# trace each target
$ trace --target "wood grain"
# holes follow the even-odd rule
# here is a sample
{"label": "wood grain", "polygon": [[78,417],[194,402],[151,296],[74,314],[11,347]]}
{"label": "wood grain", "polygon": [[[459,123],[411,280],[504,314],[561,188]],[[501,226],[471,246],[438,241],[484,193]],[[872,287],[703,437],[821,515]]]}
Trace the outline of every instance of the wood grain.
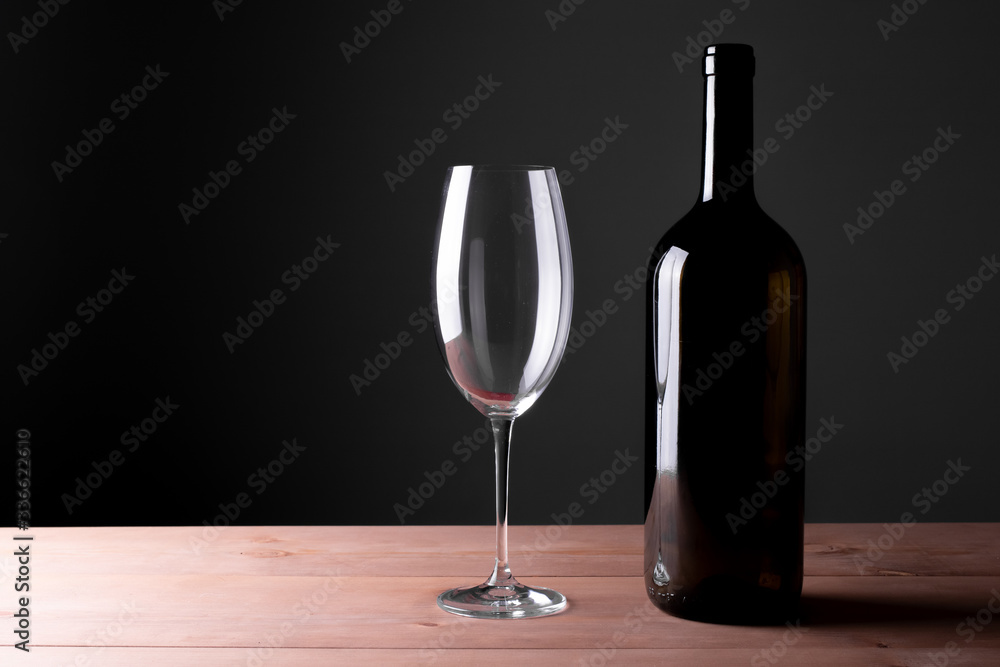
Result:
{"label": "wood grain", "polygon": [[[493,526],[263,527],[229,526],[220,530],[204,527],[42,528],[34,530],[45,545],[45,558],[65,572],[107,574],[109,557],[114,558],[116,571],[123,574],[290,574],[320,576],[432,576],[443,573],[479,577],[492,565],[494,534]],[[890,539],[884,524],[808,524],[805,533],[805,571],[807,576],[911,575],[981,576],[1000,573],[1000,524],[918,524],[906,529],[900,540]],[[642,572],[642,527],[637,525],[579,526],[511,526],[509,536],[511,559],[517,576],[640,576]],[[867,553],[879,542],[892,545],[872,562]]]}
{"label": "wood grain", "polygon": [[[659,612],[647,602],[640,577],[529,577],[526,582],[553,586],[570,598],[570,609],[550,618],[505,622],[470,620],[449,615],[435,607],[436,595],[452,585],[477,582],[454,577],[355,577],[335,578],[228,575],[122,575],[115,577],[49,573],[34,591],[32,612],[38,622],[33,639],[39,644],[85,646],[100,639],[117,646],[254,646],[263,641],[291,647],[361,648],[369,646],[417,649],[436,645],[460,648],[502,648],[513,640],[523,648],[568,648],[611,638],[619,631],[643,648],[737,648],[780,637],[788,628],[731,628],[679,620]],[[834,637],[840,646],[871,647],[880,643],[902,647],[933,647],[959,638],[955,626],[987,605],[1000,585],[999,577],[813,577],[806,582],[801,622],[809,628],[795,643],[804,646],[824,645]],[[987,625],[975,638],[976,646],[1000,646],[1000,623]],[[12,608],[0,610],[9,617]]]}
{"label": "wood grain", "polygon": [[[525,649],[509,648],[501,651],[481,649],[456,649],[438,654],[426,660],[414,659],[414,651],[394,649],[278,649],[263,653],[249,649],[203,648],[107,648],[99,651],[66,647],[41,647],[32,650],[31,655],[17,656],[8,664],[45,666],[98,665],[102,667],[131,667],[163,664],[180,667],[313,667],[374,665],[392,667],[419,665],[450,665],[500,667],[515,665],[626,665],[688,667],[712,667],[753,664],[754,658],[760,658],[758,650],[750,648],[707,651],[696,649],[619,649],[602,663],[600,650],[588,649]],[[928,650],[887,648],[791,648],[773,664],[792,666],[843,667],[888,667],[933,665]],[[965,647],[946,665],[996,667],[998,654],[995,649]]]}
{"label": "wood grain", "polygon": [[[554,617],[516,621],[481,621],[455,617],[436,608],[435,596],[447,587],[480,582],[492,564],[493,527],[230,527],[212,535],[193,527],[43,528],[32,530],[31,655],[14,649],[9,631],[0,640],[0,664],[131,665],[509,664],[511,660],[547,664],[669,664],[690,665],[747,663],[772,664],[762,650],[775,649],[786,664],[838,664],[909,665],[933,664],[932,653],[952,664],[1000,664],[1000,627],[990,606],[1000,614],[1000,524],[916,524],[890,540],[885,526],[873,524],[811,524],[806,531],[806,578],[801,616],[793,627],[723,627],[680,620],[659,612],[647,601],[642,584],[641,526],[511,527],[514,572],[525,581],[553,587],[568,595],[570,608]],[[13,558],[6,554],[0,572],[0,613],[10,619],[17,605],[12,586]],[[944,654],[951,641],[954,655]]]}
{"label": "wood grain", "polygon": [[[183,667],[325,667],[331,665],[403,667],[413,665],[482,665],[488,667],[509,667],[513,665],[668,665],[672,667],[718,667],[722,665],[748,665],[760,652],[754,649],[718,649],[710,652],[697,649],[617,649],[606,662],[600,662],[601,651],[588,648],[574,649],[526,649],[510,648],[500,651],[485,649],[457,649],[436,655],[433,660],[414,660],[413,651],[402,649],[278,649],[263,653],[264,657],[249,649],[203,648],[107,648],[98,653],[92,650],[60,647],[43,647],[32,650],[31,656],[17,657],[7,665],[55,665],[68,667],[75,664],[108,667],[131,667],[162,664]],[[888,667],[933,665],[925,649],[869,648],[800,648],[792,646],[775,664],[792,666],[805,665],[820,667]],[[996,649],[971,648],[965,647],[946,664],[997,667]]]}

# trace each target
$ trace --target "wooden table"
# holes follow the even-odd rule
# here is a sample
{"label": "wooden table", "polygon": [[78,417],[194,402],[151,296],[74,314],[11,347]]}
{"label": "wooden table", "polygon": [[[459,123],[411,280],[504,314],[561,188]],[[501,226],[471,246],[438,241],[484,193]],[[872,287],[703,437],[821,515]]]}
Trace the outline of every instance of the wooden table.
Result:
{"label": "wooden table", "polygon": [[[0,614],[7,618],[0,651],[1,665],[274,666],[460,664],[594,665],[619,664],[720,665],[1000,665],[1000,598],[1000,524],[919,524],[891,533],[877,524],[812,524],[807,527],[802,624],[792,627],[730,627],[679,620],[652,608],[642,588],[641,526],[511,527],[512,569],[524,581],[554,587],[569,597],[569,609],[553,617],[508,621],[467,620],[438,610],[435,595],[453,585],[479,583],[491,570],[493,527],[230,527],[220,530],[186,527],[84,528],[37,528],[24,533],[8,529],[0,578]],[[30,654],[13,648],[12,615],[20,609],[15,548],[30,544]],[[27,533],[33,541],[13,541]]]}

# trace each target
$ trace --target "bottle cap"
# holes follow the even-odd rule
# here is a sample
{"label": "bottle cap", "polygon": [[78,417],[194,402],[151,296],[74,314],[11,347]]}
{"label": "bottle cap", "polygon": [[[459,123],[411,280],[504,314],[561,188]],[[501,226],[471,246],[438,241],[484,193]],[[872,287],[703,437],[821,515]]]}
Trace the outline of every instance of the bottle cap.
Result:
{"label": "bottle cap", "polygon": [[755,72],[755,59],[753,49],[750,45],[742,44],[715,44],[706,47],[704,58],[704,75],[709,76],[721,73],[727,75],[733,74],[753,77]]}

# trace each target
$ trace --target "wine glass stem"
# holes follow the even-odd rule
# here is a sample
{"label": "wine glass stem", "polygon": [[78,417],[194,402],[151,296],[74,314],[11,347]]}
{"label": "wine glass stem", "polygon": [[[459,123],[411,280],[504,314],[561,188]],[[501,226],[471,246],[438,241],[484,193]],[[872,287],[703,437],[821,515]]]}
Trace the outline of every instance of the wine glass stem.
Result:
{"label": "wine glass stem", "polygon": [[508,509],[508,483],[509,459],[513,418],[492,418],[491,421],[495,444],[496,474],[496,558],[494,571],[486,583],[491,586],[504,586],[516,583],[509,567],[507,543]]}

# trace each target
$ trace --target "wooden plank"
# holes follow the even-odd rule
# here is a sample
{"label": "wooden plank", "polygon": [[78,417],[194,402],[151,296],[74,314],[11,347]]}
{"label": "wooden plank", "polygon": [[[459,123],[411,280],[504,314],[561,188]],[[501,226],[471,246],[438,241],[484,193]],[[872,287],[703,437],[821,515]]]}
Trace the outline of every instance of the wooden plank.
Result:
{"label": "wooden plank", "polygon": [[[752,664],[772,665],[769,661],[751,662],[761,657],[759,649],[719,649],[709,652],[697,649],[616,649],[609,662],[597,648],[525,649],[458,649],[415,659],[413,651],[402,649],[279,649],[266,652],[258,649],[168,648],[123,648],[83,649],[76,647],[37,647],[27,654],[17,651],[3,659],[5,665],[36,667],[40,665],[78,665],[110,667],[176,667],[326,667],[330,665],[377,665],[389,667],[420,665],[478,665],[502,667],[513,665],[670,665],[674,667],[716,667],[720,665]],[[792,646],[774,664],[842,667],[846,665],[887,666],[934,665],[928,649],[870,648],[801,648]],[[945,664],[995,666],[998,660],[997,649],[964,647]]]}
{"label": "wooden plank", "polygon": [[[446,573],[484,578],[492,568],[495,549],[495,526],[395,526],[366,527],[344,526],[224,527],[220,529],[201,527],[155,527],[33,528],[38,557],[63,572],[99,574],[108,570],[109,559],[114,560],[116,571],[125,574],[214,574],[380,576],[432,576]],[[612,573],[641,573],[641,530],[639,526],[514,526],[509,529],[510,551],[517,574],[581,576]]]}
{"label": "wooden plank", "polygon": [[842,576],[872,575],[927,576],[981,576],[1000,575],[1000,523],[918,523],[909,527],[891,524],[807,524],[805,535],[805,575]]}
{"label": "wooden plank", "polygon": [[[528,583],[551,585],[567,595],[571,604],[567,612],[548,618],[506,622],[463,619],[437,609],[434,597],[448,586],[465,583],[462,577],[324,577],[187,575],[77,575],[38,570],[33,575],[32,640],[35,645],[183,646],[198,647],[396,648],[422,652],[453,648],[576,648],[610,642],[623,648],[728,649],[769,646],[792,635],[798,647],[872,648],[882,644],[892,647],[937,649],[950,641],[965,642],[960,628],[966,617],[982,614],[983,630],[970,633],[975,647],[1000,649],[1000,627],[988,605],[1000,608],[1000,577],[808,577],[805,589],[801,632],[784,627],[730,627],[690,622],[671,617],[650,606],[639,577],[540,577]],[[0,597],[0,615],[11,617],[11,596]],[[5,635],[0,650],[10,652],[11,634]]]}
{"label": "wooden plank", "polygon": [[[459,577],[485,577],[492,565],[494,528],[490,526],[401,526],[397,527],[307,526],[262,527],[232,526],[220,530],[194,527],[35,528],[37,560],[60,572],[87,574],[107,573],[110,560],[120,574],[240,574],[264,576],[304,575],[323,576],[433,576],[447,573]],[[882,524],[809,524],[806,528],[805,574],[824,576],[893,575],[1000,576],[1000,524],[915,524],[895,539]],[[510,528],[511,562],[517,576],[639,576],[642,570],[642,526],[633,525],[611,526],[514,526]],[[13,561],[7,553],[0,563],[0,586],[8,581]]]}

